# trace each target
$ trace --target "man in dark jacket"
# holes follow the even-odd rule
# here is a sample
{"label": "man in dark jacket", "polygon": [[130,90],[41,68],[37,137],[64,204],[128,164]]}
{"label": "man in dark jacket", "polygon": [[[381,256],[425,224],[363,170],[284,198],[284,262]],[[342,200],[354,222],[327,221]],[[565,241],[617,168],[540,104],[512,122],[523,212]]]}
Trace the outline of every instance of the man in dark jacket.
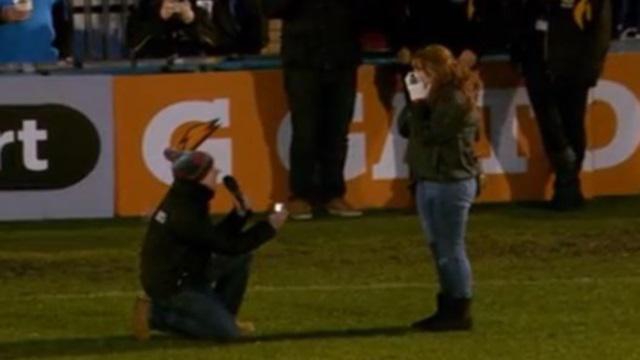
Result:
{"label": "man in dark jacket", "polygon": [[347,134],[352,118],[356,92],[357,68],[361,60],[356,0],[265,0],[263,5],[268,15],[283,19],[282,48],[282,57],[284,69],[285,87],[291,111],[293,131],[290,152],[290,171],[289,184],[292,196],[288,206],[292,219],[312,219],[312,203],[318,201],[324,204],[329,213],[340,216],[360,216],[361,212],[352,208],[343,200],[346,190],[343,172],[348,148]]}
{"label": "man in dark jacket", "polygon": [[407,62],[413,52],[424,48],[429,45],[439,44],[447,47],[468,65],[475,65],[478,56],[486,52],[501,50],[506,43],[506,39],[502,25],[505,18],[505,3],[510,0],[391,0],[388,4],[391,23],[387,26],[392,47],[399,52],[399,59],[403,62]]}
{"label": "man in dark jacket", "polygon": [[224,340],[236,337],[249,330],[247,324],[238,323],[236,319],[248,281],[251,252],[275,236],[287,217],[286,210],[271,214],[268,220],[259,222],[245,230],[243,229],[252,212],[239,203],[219,224],[213,224],[209,216],[209,203],[213,196],[219,170],[215,168],[212,157],[202,151],[180,152],[168,150],[164,154],[171,162],[175,180],[168,193],[154,213],[143,244],[140,259],[141,272],[140,279],[146,295],[138,297],[134,308],[133,329],[135,337],[140,340],[148,340],[150,328],[158,330],[178,333],[189,337]]}
{"label": "man in dark jacket", "polygon": [[580,207],[584,202],[579,177],[586,150],[585,115],[589,88],[594,87],[601,74],[611,38],[612,18],[610,0],[522,0],[514,3],[519,5],[513,12],[516,24],[513,32],[516,36],[513,46],[513,60],[521,65],[530,99],[534,109],[546,152],[555,173],[554,193],[551,203],[552,207],[559,210],[568,210]]}

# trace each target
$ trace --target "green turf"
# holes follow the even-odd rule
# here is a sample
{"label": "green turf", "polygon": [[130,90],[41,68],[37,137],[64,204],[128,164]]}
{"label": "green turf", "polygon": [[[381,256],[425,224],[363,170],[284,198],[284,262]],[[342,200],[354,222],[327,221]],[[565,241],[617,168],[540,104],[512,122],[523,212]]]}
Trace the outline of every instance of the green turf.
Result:
{"label": "green turf", "polygon": [[582,212],[560,214],[525,205],[477,206],[473,211],[468,240],[476,281],[474,310],[475,330],[470,333],[444,334],[421,334],[407,331],[406,325],[433,310],[434,274],[416,216],[405,212],[378,212],[357,220],[320,219],[309,223],[289,223],[277,240],[265,246],[256,256],[253,278],[241,317],[254,320],[259,330],[254,338],[231,344],[189,341],[163,335],[143,344],[131,341],[127,327],[133,294],[136,290],[136,254],[146,224],[141,220],[110,220],[0,223],[0,359],[79,359],[524,359],[640,359],[640,209],[640,197],[595,200]]}

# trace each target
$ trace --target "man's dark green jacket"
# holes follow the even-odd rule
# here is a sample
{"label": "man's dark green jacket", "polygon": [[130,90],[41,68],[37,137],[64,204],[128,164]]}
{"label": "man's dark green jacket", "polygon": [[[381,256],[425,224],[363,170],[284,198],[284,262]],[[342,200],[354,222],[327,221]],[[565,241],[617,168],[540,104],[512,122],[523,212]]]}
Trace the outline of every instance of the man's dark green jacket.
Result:
{"label": "man's dark green jacket", "polygon": [[205,270],[212,254],[238,255],[250,252],[275,236],[275,229],[266,221],[259,222],[243,232],[243,228],[251,214],[242,217],[235,211],[230,212],[220,223],[214,225],[209,214],[209,203],[214,193],[208,188],[196,182],[177,180],[172,186],[164,199],[154,213],[141,249],[141,283],[147,294],[153,298],[165,298],[177,293],[186,284],[205,281]]}

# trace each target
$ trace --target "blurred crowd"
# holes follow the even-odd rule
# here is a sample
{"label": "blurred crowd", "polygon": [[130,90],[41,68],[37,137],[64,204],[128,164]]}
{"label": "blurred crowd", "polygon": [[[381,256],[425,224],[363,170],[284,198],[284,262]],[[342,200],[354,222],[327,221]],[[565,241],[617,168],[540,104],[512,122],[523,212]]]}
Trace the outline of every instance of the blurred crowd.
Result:
{"label": "blurred crowd", "polygon": [[[273,53],[279,52],[282,15],[276,18],[265,9],[272,2],[268,0],[138,0],[128,17],[123,43],[132,58]],[[398,50],[436,42],[446,38],[455,51],[463,37],[472,35],[476,38],[474,48],[504,53],[508,40],[507,22],[512,19],[509,8],[512,4],[531,2],[523,0],[515,1],[496,0],[492,1],[443,0],[433,1],[399,0],[351,0],[357,9],[353,21],[365,50]],[[71,60],[74,29],[72,0],[0,0],[0,62],[30,62],[47,63]],[[613,37],[621,39],[640,38],[640,3],[635,0],[611,0],[614,13],[611,23]],[[579,6],[592,0],[556,0],[560,3]],[[465,16],[473,18],[471,23],[465,21]],[[78,8],[76,14],[84,9]]]}

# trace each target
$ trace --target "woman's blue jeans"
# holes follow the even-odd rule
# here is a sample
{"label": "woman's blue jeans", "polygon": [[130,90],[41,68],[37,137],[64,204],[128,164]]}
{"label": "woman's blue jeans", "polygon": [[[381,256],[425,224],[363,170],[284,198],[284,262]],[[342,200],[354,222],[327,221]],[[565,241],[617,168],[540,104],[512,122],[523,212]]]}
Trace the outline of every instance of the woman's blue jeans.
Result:
{"label": "woman's blue jeans", "polygon": [[465,236],[469,213],[473,201],[476,195],[477,183],[475,179],[453,182],[443,182],[421,181],[417,182],[416,195],[417,207],[423,229],[427,238],[427,242],[434,258],[442,294],[454,298],[472,298],[472,278],[470,262],[467,256],[465,245]]}
{"label": "woman's blue jeans", "polygon": [[171,332],[195,338],[224,340],[238,337],[240,333],[236,325],[235,321],[248,284],[251,254],[234,257],[220,256],[212,256],[207,276],[211,282],[186,286],[181,292],[167,299],[152,299],[151,327],[160,331]]}

